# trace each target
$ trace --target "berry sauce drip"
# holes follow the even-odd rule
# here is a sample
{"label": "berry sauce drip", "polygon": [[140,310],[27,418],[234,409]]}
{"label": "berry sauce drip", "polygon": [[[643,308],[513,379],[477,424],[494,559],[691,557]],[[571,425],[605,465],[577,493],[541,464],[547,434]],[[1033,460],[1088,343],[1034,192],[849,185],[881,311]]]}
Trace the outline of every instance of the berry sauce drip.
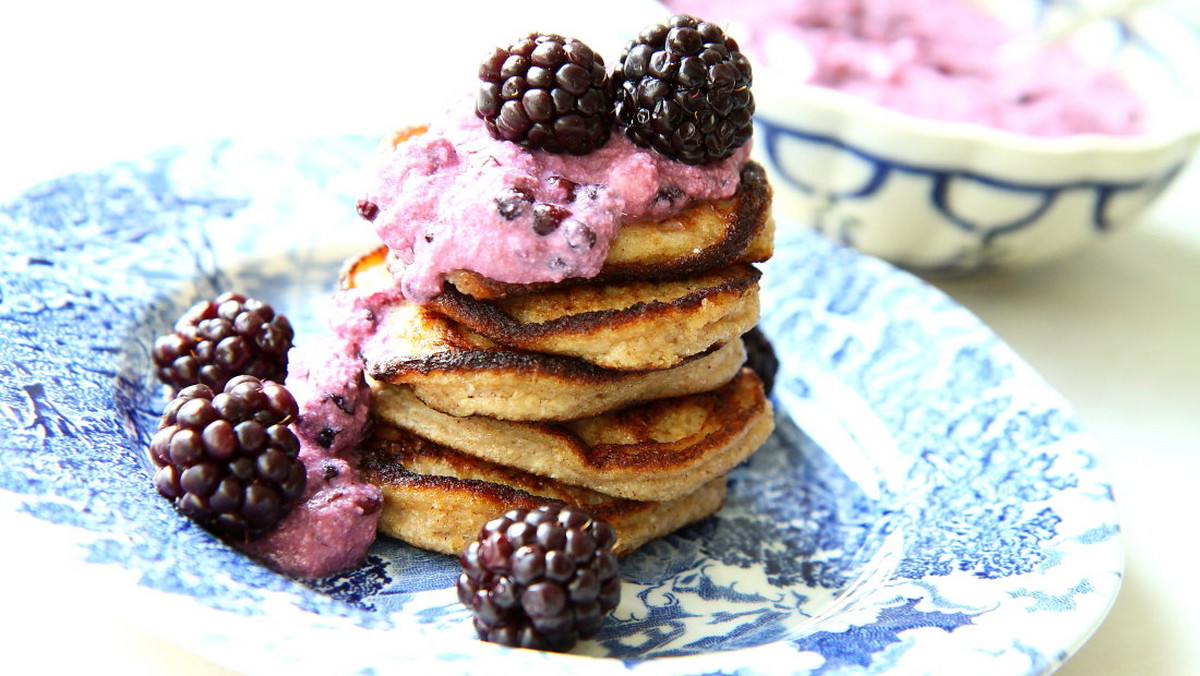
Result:
{"label": "berry sauce drip", "polygon": [[484,525],[477,539],[466,547],[459,560],[463,570],[457,582],[458,599],[473,611],[475,628],[480,639],[504,645],[562,652],[570,650],[579,639],[593,637],[602,628],[604,617],[619,603],[621,588],[618,560],[611,550],[617,536],[609,524],[575,507],[554,503],[533,510],[514,509]]}
{"label": "berry sauce drip", "polygon": [[752,68],[736,42],[718,26],[685,14],[673,16],[667,23],[648,26],[624,50],[612,76],[616,90],[616,122],[636,144],[654,149],[685,164],[704,164],[729,157],[751,137],[754,106],[751,90]]}
{"label": "berry sauce drip", "polygon": [[610,136],[613,119],[612,85],[602,57],[581,41],[554,34],[532,33],[506,48],[497,48],[479,68],[480,85],[476,101],[476,112],[494,138],[511,141],[557,154],[583,155],[603,146]]}
{"label": "berry sauce drip", "polygon": [[161,336],[153,343],[152,354],[157,377],[177,392],[191,385],[202,384],[219,393],[230,379],[239,375],[250,375],[262,380],[284,381],[287,370],[287,357],[294,338],[294,331],[286,316],[276,313],[269,304],[237,293],[224,293],[214,299],[196,303],[179,318],[172,333]]}
{"label": "berry sauce drip", "polygon": [[167,405],[149,449],[151,458],[158,469],[153,477],[156,489],[183,513],[218,535],[252,540],[267,534],[302,499],[306,485],[306,468],[298,458],[300,443],[287,424],[296,417],[299,408],[292,394],[281,384],[245,375],[232,378],[218,394],[203,383],[186,387]]}

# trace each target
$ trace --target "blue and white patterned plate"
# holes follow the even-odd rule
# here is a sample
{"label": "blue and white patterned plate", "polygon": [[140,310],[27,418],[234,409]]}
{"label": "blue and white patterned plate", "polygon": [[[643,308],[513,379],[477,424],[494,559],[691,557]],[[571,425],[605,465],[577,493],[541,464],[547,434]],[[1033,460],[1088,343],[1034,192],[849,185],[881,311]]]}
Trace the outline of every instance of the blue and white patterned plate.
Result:
{"label": "blue and white patterned plate", "polygon": [[775,391],[779,429],[764,448],[733,473],[729,501],[716,517],[646,546],[623,561],[624,597],[601,634],[567,656],[508,649],[477,641],[452,590],[456,561],[381,539],[356,571],[314,582],[294,581],[259,566],[176,514],[151,486],[144,450],[165,400],[151,373],[148,346],[189,302],[231,288],[269,300],[293,319],[301,339],[323,330],[326,303],[341,260],[369,245],[371,235],[353,211],[372,139],[325,139],[272,147],[240,142],[179,150],[48,183],[0,209],[0,370],[0,505],[6,518],[38,518],[62,540],[95,590],[166,637],[237,670],[272,673],[291,668],[327,673],[468,673],[486,658],[489,670],[534,669],[531,673],[760,674],[942,673],[1045,674],[1074,652],[1104,617],[1120,585],[1122,561],[1112,495],[1072,411],[1037,375],[973,316],[917,279],[799,228],[781,227],[777,256],[765,266],[763,326],[783,360]]}

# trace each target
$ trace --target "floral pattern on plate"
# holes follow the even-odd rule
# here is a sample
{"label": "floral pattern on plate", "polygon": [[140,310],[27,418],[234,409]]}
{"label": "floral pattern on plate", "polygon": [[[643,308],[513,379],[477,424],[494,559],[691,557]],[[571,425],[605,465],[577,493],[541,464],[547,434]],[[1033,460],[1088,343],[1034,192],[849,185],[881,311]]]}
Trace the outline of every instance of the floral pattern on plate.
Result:
{"label": "floral pattern on plate", "polygon": [[[1048,674],[1080,645],[1100,622],[1116,594],[1123,567],[1112,495],[1072,411],[1039,377],[973,316],[919,280],[797,227],[780,227],[776,257],[764,266],[762,326],[782,360],[775,388],[777,430],[765,447],[732,473],[730,498],[718,515],[644,547],[623,561],[624,596],[602,633],[567,656],[506,649],[476,641],[452,590],[456,561],[381,538],[361,567],[328,579],[297,582],[250,561],[179,515],[153,491],[145,449],[165,399],[150,366],[149,345],[191,301],[233,288],[262,298],[290,316],[301,340],[324,330],[325,305],[343,259],[371,245],[370,229],[353,213],[362,162],[371,155],[371,140],[328,138],[279,149],[242,141],[182,149],[47,183],[0,209],[0,249],[5,275],[0,285],[0,488],[13,512],[42,520],[79,544],[81,570],[136,573],[120,577],[133,614],[186,605],[184,626],[156,628],[169,638],[242,671],[275,671],[288,662],[322,665],[333,673],[392,673],[436,665],[439,673],[467,673],[474,658],[549,673],[852,674],[896,670],[930,673]],[[314,658],[311,641],[336,641],[347,649]]]}

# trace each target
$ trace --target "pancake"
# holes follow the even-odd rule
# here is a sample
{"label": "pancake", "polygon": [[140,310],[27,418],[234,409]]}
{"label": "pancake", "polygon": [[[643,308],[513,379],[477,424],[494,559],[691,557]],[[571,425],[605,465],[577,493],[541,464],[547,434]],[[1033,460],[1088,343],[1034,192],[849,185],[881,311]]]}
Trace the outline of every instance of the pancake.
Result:
{"label": "pancake", "polygon": [[[639,403],[707,391],[729,382],[745,361],[745,351],[740,339],[691,358],[670,370],[610,371],[576,359],[501,348],[472,348],[424,339],[438,330],[439,319],[404,323],[413,342],[405,344],[401,338],[362,350],[366,372],[373,379],[411,387],[415,396],[428,406],[454,416],[481,415],[505,420],[558,421],[594,416]],[[431,312],[419,311],[413,314],[429,320]],[[409,345],[419,347],[420,352],[405,350]]]}
{"label": "pancake", "polygon": [[678,365],[689,357],[738,338],[756,325],[759,315],[759,271],[751,265],[737,264],[681,280],[587,284],[483,302],[448,287],[427,306],[497,343],[513,348],[575,357],[605,368],[620,370],[664,369]]}
{"label": "pancake", "polygon": [[[620,371],[605,369],[579,359],[505,348],[425,307],[401,301],[376,314],[375,337],[362,345],[361,353],[367,374],[376,380],[411,386],[414,394],[428,406],[455,416],[482,415],[508,420],[563,420],[592,416],[641,402],[696,393],[719,387],[733,378],[745,360],[745,351],[740,338],[684,360],[680,365],[668,370]],[[354,261],[343,271],[342,286],[369,291],[393,284],[382,263],[385,253],[381,248]]]}
{"label": "pancake", "polygon": [[648,541],[705,518],[720,509],[726,494],[726,477],[715,478],[688,495],[664,502],[621,499],[561,483],[463,454],[400,429],[381,424],[362,449],[360,467],[366,479],[381,488],[385,504],[378,524],[379,532],[422,548],[457,556],[476,535],[484,523],[508,510],[519,507],[532,508],[555,500],[578,506],[611,523],[617,534],[615,553],[623,556]]}
{"label": "pancake", "polygon": [[[444,292],[423,306],[461,326],[441,325],[427,335],[458,341],[469,349],[503,347],[575,358],[603,368],[619,371],[639,371],[672,368],[718,346],[732,342],[754,327],[759,317],[759,271],[751,265],[738,264],[683,280],[574,285],[534,294],[484,301],[463,294],[448,285]],[[340,287],[367,291],[387,289],[395,284],[386,266],[387,250],[381,247],[347,263],[341,274]]]}
{"label": "pancake", "polygon": [[386,424],[399,427],[459,451],[499,464],[609,495],[637,500],[663,501],[681,497],[730,470],[756,450],[773,430],[772,406],[763,393],[761,382],[751,369],[743,368],[732,382],[708,392],[645,403],[597,416],[557,423],[512,422],[480,416],[453,417],[422,404],[409,387],[372,382],[375,417]]}
{"label": "pancake", "polygon": [[773,253],[774,222],[770,215],[771,191],[762,166],[750,161],[742,169],[738,193],[728,199],[694,203],[672,217],[661,219],[641,219],[623,224],[611,244],[602,268],[597,276],[589,279],[570,279],[557,283],[511,284],[492,280],[470,271],[456,271],[447,278],[460,293],[483,300],[540,292],[550,288],[579,283],[682,279],[737,263],[757,263],[769,259]]}
{"label": "pancake", "polygon": [[[462,294],[484,300],[539,292],[576,283],[682,279],[737,263],[765,262],[773,253],[774,222],[771,213],[772,191],[763,166],[749,160],[740,171],[738,192],[726,199],[694,203],[672,216],[659,219],[642,219],[623,223],[612,243],[598,276],[565,280],[561,282],[521,284],[493,280],[471,271],[454,271],[447,276],[450,285]],[[381,145],[387,151],[428,129],[426,124],[396,129]],[[663,199],[675,197],[667,194]]]}

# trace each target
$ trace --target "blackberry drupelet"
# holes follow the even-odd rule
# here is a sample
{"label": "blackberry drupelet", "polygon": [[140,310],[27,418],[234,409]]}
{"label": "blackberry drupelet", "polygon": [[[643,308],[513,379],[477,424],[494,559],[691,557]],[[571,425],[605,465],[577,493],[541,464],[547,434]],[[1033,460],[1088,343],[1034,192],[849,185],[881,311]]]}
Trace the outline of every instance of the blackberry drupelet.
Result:
{"label": "blackberry drupelet", "polygon": [[183,388],[166,407],[150,446],[150,455],[158,469],[153,480],[158,491],[186,515],[218,535],[254,539],[269,532],[302,498],[306,484],[306,469],[298,457],[300,443],[287,424],[298,415],[298,405],[291,393],[282,385],[245,375],[232,378],[219,394],[202,383]]}
{"label": "blackberry drupelet", "polygon": [[366,221],[373,222],[378,215],[379,211],[378,205],[366,199],[359,199],[356,204],[356,209],[359,216]]}
{"label": "blackberry drupelet", "polygon": [[283,382],[286,376],[288,352],[292,345],[294,331],[287,317],[278,313],[267,303],[235,293],[223,293],[215,299],[196,303],[179,318],[172,333],[159,337],[151,350],[157,377],[176,391],[194,384],[203,384],[219,392],[232,377],[245,374],[264,380]]}
{"label": "blackberry drupelet", "polygon": [[755,107],[751,92],[752,70],[749,62],[739,50],[737,43],[718,26],[688,15],[675,15],[667,23],[648,26],[624,50],[612,76],[615,89],[617,123],[637,145],[652,148],[678,161],[696,165],[724,159],[730,156],[750,138]]}
{"label": "blackberry drupelet", "polygon": [[605,615],[619,603],[621,588],[618,560],[611,550],[617,536],[609,524],[575,507],[556,503],[533,509],[514,509],[484,525],[476,541],[470,543],[459,558],[463,570],[457,582],[458,598],[474,612],[474,624],[479,638],[504,645],[562,652],[571,649],[579,639],[593,636],[601,629]]}
{"label": "blackberry drupelet", "polygon": [[613,122],[612,85],[602,57],[581,41],[554,34],[531,33],[507,48],[497,48],[478,70],[481,82],[476,101],[476,112],[494,138],[511,141],[557,154],[586,154],[604,145],[609,139]]}

